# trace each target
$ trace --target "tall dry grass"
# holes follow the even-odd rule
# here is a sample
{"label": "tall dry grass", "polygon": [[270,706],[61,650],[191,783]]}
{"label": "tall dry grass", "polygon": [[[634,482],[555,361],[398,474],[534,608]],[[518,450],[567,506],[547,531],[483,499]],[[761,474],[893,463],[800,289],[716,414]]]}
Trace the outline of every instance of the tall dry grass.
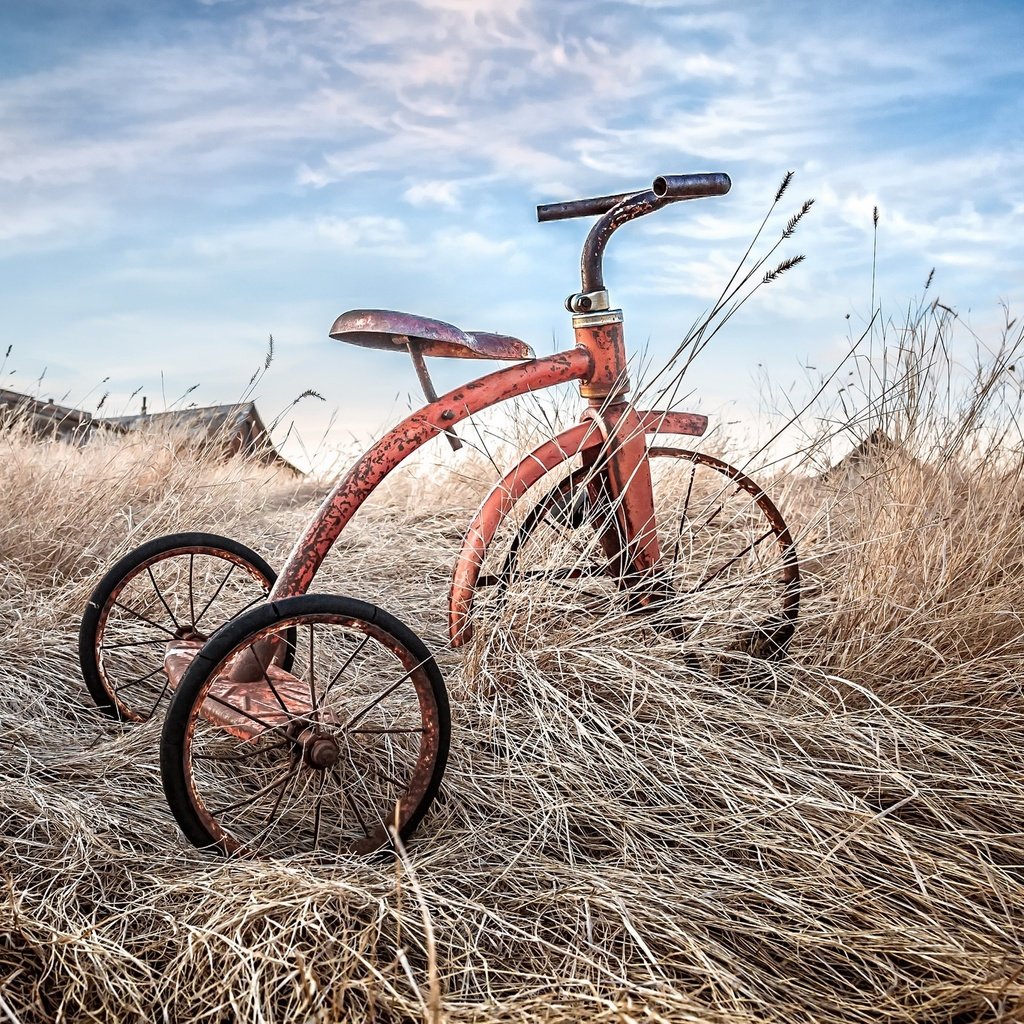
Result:
{"label": "tall dry grass", "polygon": [[350,860],[332,866],[211,860],[183,844],[164,804],[157,771],[158,722],[125,731],[94,713],[79,681],[75,647],[78,612],[98,571],[130,546],[163,532],[198,527],[236,536],[279,563],[319,494],[243,462],[220,463],[159,436],[108,438],[80,450],[6,431],[2,445],[0,737],[0,1020],[335,1021],[455,1021],[986,1022],[1024,1019],[1024,785],[1019,668],[1024,651],[1021,444],[1011,392],[1019,333],[962,381],[947,343],[956,324],[926,306],[898,345],[865,377],[855,417],[834,405],[817,408],[822,430],[802,447],[819,453],[841,426],[857,438],[880,426],[896,444],[822,476],[791,466],[768,487],[798,530],[808,586],[792,658],[721,675],[679,658],[677,644],[653,633],[595,632],[558,618],[528,634],[500,617],[457,654],[444,648],[447,577],[465,519],[487,474],[484,455],[456,477],[409,471],[355,520],[330,558],[318,586],[375,600],[412,625],[437,651],[453,696],[454,747],[442,799],[397,863]]}

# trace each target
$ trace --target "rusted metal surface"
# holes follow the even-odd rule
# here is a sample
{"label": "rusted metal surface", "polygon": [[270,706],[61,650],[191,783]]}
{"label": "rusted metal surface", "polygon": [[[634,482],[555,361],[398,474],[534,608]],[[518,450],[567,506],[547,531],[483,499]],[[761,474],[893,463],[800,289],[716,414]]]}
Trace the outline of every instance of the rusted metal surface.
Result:
{"label": "rusted metal surface", "polygon": [[630,196],[614,207],[594,225],[585,241],[581,257],[581,291],[587,293],[605,289],[602,262],[605,248],[613,233],[626,222],[656,211],[672,200],[658,198],[652,190],[646,190]]}
{"label": "rusted metal surface", "polygon": [[556,203],[545,204],[537,206],[537,220],[542,223],[558,220],[568,219],[605,214],[621,202],[642,190]]}
{"label": "rusted metal surface", "polygon": [[701,436],[705,433],[709,418],[700,414],[662,411],[638,411],[646,434],[657,434],[662,433],[695,436]]}
{"label": "rusted metal surface", "polygon": [[[605,446],[607,433],[599,415],[588,409],[585,421],[562,432],[529,453],[521,462],[506,473],[485,498],[467,529],[454,570],[450,592],[449,617],[449,634],[454,646],[461,646],[472,637],[471,615],[477,583],[486,553],[502,521],[528,489],[554,468],[583,453],[592,453],[591,462],[596,461]],[[698,436],[704,433],[708,418],[697,414],[649,410],[636,413],[645,433]]]}
{"label": "rusted metal surface", "polygon": [[[673,201],[726,194],[731,189],[731,181],[725,173],[701,173],[680,175],[663,175],[654,179],[652,190],[659,199],[667,198]],[[643,189],[635,189],[630,192],[541,205],[537,207],[537,222],[543,222],[606,214],[622,202],[644,191]]]}
{"label": "rusted metal surface", "polygon": [[[421,348],[421,343],[410,341],[407,346],[419,381],[425,397],[428,402],[435,402],[439,398],[433,385]],[[459,451],[462,447],[462,441],[453,430],[449,429],[445,433],[446,438],[453,451]]]}
{"label": "rusted metal surface", "polygon": [[[270,664],[254,678],[251,673],[232,671],[239,663],[257,659],[246,657],[252,648],[246,648],[220,672],[212,685],[203,710],[204,717],[242,740],[255,739],[268,729],[277,728],[307,714],[311,708],[308,682],[295,677],[275,664]],[[205,641],[178,640],[168,644],[164,657],[164,670],[172,690],[176,690],[182,678]]]}
{"label": "rusted metal surface", "polygon": [[593,423],[587,422],[572,427],[535,449],[499,481],[484,500],[467,529],[455,568],[450,591],[449,632],[454,646],[460,646],[471,638],[472,632],[470,618],[477,581],[486,551],[501,522],[527,490],[550,470],[575,456],[586,447],[598,447],[604,442],[601,433]]}
{"label": "rusted metal surface", "polygon": [[605,248],[612,234],[625,223],[658,210],[669,203],[694,198],[724,194],[732,184],[727,175],[717,174],[667,175],[656,178],[652,189],[628,195],[610,209],[594,226],[585,241],[581,258],[582,292],[587,293],[604,289],[602,261]]}
{"label": "rusted metal surface", "polygon": [[658,198],[667,198],[674,201],[723,195],[731,190],[731,179],[727,174],[719,172],[676,175],[663,175],[653,179],[652,190]]}
{"label": "rusted metal surface", "polygon": [[[621,309],[610,309],[601,263],[609,238],[619,226],[679,200],[727,193],[731,183],[725,174],[661,176],[651,189],[537,207],[540,221],[601,214],[588,235],[581,256],[582,291],[568,298],[577,347],[539,360],[521,339],[489,332],[468,332],[441,321],[390,310],[352,309],[336,319],[329,336],[355,345],[410,354],[428,402],[375,443],[336,484],[294,546],[266,601],[271,602],[306,593],[339,534],[374,490],[397,465],[438,434],[445,434],[454,448],[461,447],[452,427],[475,413],[516,396],[577,380],[588,404],[580,423],[543,443],[504,475],[481,504],[463,539],[450,590],[449,629],[453,647],[471,638],[474,594],[487,579],[506,581],[513,576],[507,569],[481,580],[481,569],[500,526],[527,491],[560,465],[577,458],[580,464],[532,510],[536,516],[569,485],[560,514],[574,527],[589,523],[604,552],[595,575],[611,575],[631,608],[659,609],[675,591],[665,578],[677,564],[667,554],[662,565],[650,462],[652,457],[688,458],[710,468],[750,494],[771,528],[723,563],[722,573],[754,546],[773,536],[781,554],[782,612],[772,617],[769,642],[783,650],[792,633],[799,600],[799,570],[791,537],[779,512],[756,484],[738,470],[699,452],[650,446],[649,435],[702,435],[708,419],[697,414],[636,410],[625,400],[630,387]],[[359,733],[421,734],[406,784],[382,768],[375,777],[394,785],[395,794],[381,800],[372,834],[364,823],[348,852],[368,853],[389,843],[388,826],[412,828],[436,788],[445,760],[437,752],[448,747],[447,702],[435,695],[428,654],[418,660],[382,624],[379,612],[325,611],[322,602],[339,599],[311,598],[267,610],[278,621],[251,634],[222,659],[226,644],[195,661],[208,639],[194,626],[161,630],[174,638],[162,648],[167,689],[177,690],[191,665],[204,670],[188,679],[191,698],[181,754],[188,799],[203,825],[194,827],[197,846],[212,842],[230,853],[246,845],[218,818],[263,797],[267,786],[211,812],[203,798],[203,755],[192,751],[204,742],[203,721],[241,742],[219,764],[252,766],[254,754],[283,757],[288,786],[302,772],[325,782],[371,757]],[[355,728],[370,711],[334,711],[324,692],[318,698],[313,669],[313,626],[329,623],[363,633],[391,651],[402,666],[393,681],[383,681],[380,702],[406,682],[414,689],[421,728]],[[423,358],[427,356],[515,361],[517,365],[492,373],[437,397]],[[291,674],[295,628],[309,624],[308,678]],[[177,627],[178,622],[153,579],[155,591]],[[187,548],[190,595],[192,599],[192,548]],[[316,804],[314,836],[320,835],[320,803]],[[327,687],[331,689],[351,662],[351,657]],[[602,510],[588,520],[582,507]]]}
{"label": "rusted metal surface", "polygon": [[[690,453],[694,459],[705,465],[710,466],[733,482],[741,489],[753,497],[762,513],[773,528],[781,551],[785,552],[794,547],[794,542],[787,525],[779,510],[760,485],[738,468],[705,453]],[[787,606],[798,600],[798,588],[793,587],[799,580],[799,570],[795,558],[788,560],[782,577],[788,589],[793,591],[791,598],[787,600]],[[678,450],[653,445],[650,450],[651,456],[674,456]],[[672,433],[658,429],[660,433]]]}
{"label": "rusted metal surface", "polygon": [[[417,760],[394,804],[379,809],[372,820],[373,830],[355,837],[342,853],[367,854],[389,844],[389,826],[400,830],[419,806],[429,786],[439,748],[440,731],[437,707],[422,663],[390,633],[369,622],[320,612],[289,617],[251,636],[245,645],[211,668],[210,676],[195,702],[185,737],[186,778],[192,804],[220,848],[227,853],[259,853],[246,848],[209,807],[196,775],[193,755],[199,722],[210,722],[243,741],[255,742],[265,735],[271,735],[292,776],[302,773],[331,774],[340,760],[353,754],[348,737],[351,726],[314,705],[311,697],[316,685],[309,679],[300,679],[272,665],[265,674],[264,684],[232,681],[232,668],[253,646],[261,646],[290,627],[302,628],[311,624],[335,624],[367,635],[394,653],[402,672],[395,672],[399,682],[408,682],[415,694],[422,728]],[[244,757],[237,764],[246,765]]]}
{"label": "rusted metal surface", "polygon": [[800,570],[795,543],[782,514],[760,485],[738,468],[705,453],[681,453],[676,449],[652,445],[649,451],[650,457],[678,457],[685,455],[727,477],[740,489],[751,495],[760,511],[772,528],[781,563],[779,582],[782,590],[779,613],[776,621],[757,638],[761,656],[776,656],[786,650],[794,632],[800,604]]}
{"label": "rusted metal surface", "polygon": [[306,591],[335,540],[366,498],[392,470],[424,443],[478,411],[519,395],[589,376],[593,360],[587,349],[577,348],[497,371],[454,390],[409,416],[374,445],[344,476],[325,499],[312,522],[297,541],[270,595],[270,600],[301,594]]}
{"label": "rusted metal surface", "polygon": [[309,769],[322,771],[333,768],[340,761],[341,749],[335,737],[314,726],[307,726],[300,731],[297,737],[297,742],[300,746],[303,762]]}
{"label": "rusted metal surface", "polygon": [[580,314],[572,316],[576,343],[590,352],[593,360],[594,369],[590,376],[580,384],[580,392],[583,397],[595,401],[601,401],[611,396],[621,396],[628,392],[630,386],[626,366],[626,355],[621,310],[611,310],[604,312]]}
{"label": "rusted metal surface", "polygon": [[347,311],[337,318],[329,333],[333,339],[364,347],[403,352],[408,342],[416,342],[424,356],[518,361],[536,357],[531,346],[517,338],[488,332],[466,332],[448,323],[416,315],[388,310],[359,309]]}
{"label": "rusted metal surface", "polygon": [[[121,614],[126,612],[156,632],[158,641],[161,634],[165,635],[173,631],[169,625],[151,622],[128,605],[119,603],[126,589],[145,573],[150,573],[150,582],[155,589],[157,585],[151,573],[153,567],[169,559],[196,555],[214,557],[241,570],[257,585],[269,591],[270,580],[244,557],[222,548],[200,545],[183,544],[158,553],[137,563],[131,572],[122,578],[109,595],[101,610],[95,634],[94,660],[104,685],[115,702],[122,718],[129,721],[144,721],[150,716],[141,713],[124,700],[120,692],[122,685],[110,673],[107,662],[105,641],[108,623],[116,608]],[[182,624],[175,621],[174,639],[168,646],[164,661],[164,668],[173,689],[195,652],[205,641],[210,630],[208,623],[201,632],[192,620]],[[194,618],[195,608],[191,601],[183,608],[191,610]],[[199,605],[200,612],[204,613],[209,607],[208,603],[205,608]],[[167,599],[157,590],[160,600]],[[166,659],[173,655],[172,661]]]}
{"label": "rusted metal surface", "polygon": [[605,468],[610,500],[616,516],[618,529],[608,527],[602,536],[602,544],[613,563],[617,580],[623,588],[634,588],[643,577],[651,575],[660,558],[650,467],[646,452],[646,440],[642,422],[635,409],[622,402],[604,410],[602,418],[608,426],[608,452]]}

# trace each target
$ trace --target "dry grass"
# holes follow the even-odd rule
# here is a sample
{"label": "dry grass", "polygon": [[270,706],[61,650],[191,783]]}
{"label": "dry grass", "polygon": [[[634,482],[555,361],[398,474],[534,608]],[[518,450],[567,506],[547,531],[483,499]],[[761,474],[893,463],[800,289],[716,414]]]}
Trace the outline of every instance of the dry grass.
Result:
{"label": "dry grass", "polygon": [[[444,649],[446,588],[461,525],[478,493],[479,465],[449,481],[407,474],[355,519],[326,566],[320,586],[376,601],[412,625],[438,653],[453,697],[454,737],[444,796],[397,864],[349,860],[333,866],[215,861],[184,845],[164,804],[157,771],[157,722],[126,732],[93,712],[79,680],[75,649],[78,612],[101,567],[145,538],[195,527],[233,535],[279,563],[318,496],[253,466],[213,464],[160,438],[111,439],[85,449],[35,443],[17,431],[0,436],[3,657],[0,661],[0,1021],[459,1021],[970,1022],[1024,1020],[1024,770],[1021,684],[1024,524],[1019,438],[1002,431],[1014,406],[997,385],[1008,369],[998,358],[966,387],[967,406],[942,397],[924,320],[879,395],[866,386],[871,425],[882,425],[903,447],[821,480],[793,470],[768,488],[800,531],[809,584],[792,660],[719,676],[679,657],[675,644],[653,633],[581,629],[561,615],[526,634],[512,613],[480,630],[467,652]],[[995,381],[978,411],[978,386]]]}

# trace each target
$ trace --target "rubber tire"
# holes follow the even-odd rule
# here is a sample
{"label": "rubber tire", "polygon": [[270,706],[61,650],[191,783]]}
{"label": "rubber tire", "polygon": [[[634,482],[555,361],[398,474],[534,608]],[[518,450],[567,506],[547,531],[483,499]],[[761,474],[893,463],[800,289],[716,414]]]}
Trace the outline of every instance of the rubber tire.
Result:
{"label": "rubber tire", "polygon": [[[201,532],[182,532],[153,539],[130,552],[117,561],[103,577],[93,592],[84,611],[79,632],[79,659],[84,682],[97,707],[105,714],[121,722],[132,721],[121,714],[110,692],[105,685],[96,660],[96,641],[102,612],[117,586],[141,564],[158,555],[171,552],[177,548],[208,547],[223,550],[244,560],[261,575],[271,588],[277,580],[277,572],[258,554],[234,539]],[[293,656],[289,649],[287,657]]]}
{"label": "rubber tire", "polygon": [[226,624],[212,636],[198,653],[173,695],[164,721],[160,745],[160,767],[163,786],[168,805],[186,838],[197,848],[223,854],[229,853],[208,830],[193,806],[187,781],[184,759],[184,745],[195,702],[208,678],[209,671],[225,658],[251,634],[271,626],[277,621],[297,614],[326,613],[366,621],[394,636],[425,668],[438,713],[438,752],[429,784],[419,805],[399,832],[403,843],[420,823],[438,794],[449,754],[451,729],[450,707],[444,680],[434,658],[424,643],[410,628],[378,606],[356,599],[338,595],[305,594],[258,606]]}

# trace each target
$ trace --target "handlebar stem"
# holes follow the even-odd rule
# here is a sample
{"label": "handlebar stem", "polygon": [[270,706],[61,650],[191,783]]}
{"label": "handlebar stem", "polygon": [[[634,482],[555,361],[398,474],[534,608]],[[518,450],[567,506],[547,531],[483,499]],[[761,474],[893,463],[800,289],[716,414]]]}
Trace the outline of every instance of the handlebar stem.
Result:
{"label": "handlebar stem", "polygon": [[653,212],[673,201],[671,197],[659,197],[651,189],[626,197],[601,218],[592,228],[584,244],[581,259],[582,292],[587,293],[605,290],[602,260],[606,245],[616,229],[629,221]]}
{"label": "handlebar stem", "polygon": [[[584,245],[581,260],[582,291],[584,295],[605,290],[602,265],[603,254],[611,234],[624,223],[657,210],[671,203],[688,199],[726,194],[731,189],[731,179],[721,172],[679,175],[663,175],[654,179],[652,189],[621,197],[611,196],[565,204],[555,204],[548,208],[538,208],[538,214],[544,209],[573,209],[572,216],[582,215],[586,212],[600,212],[601,208],[596,205],[616,199],[621,199],[603,215],[591,230]],[[567,215],[562,211],[558,216]]]}

